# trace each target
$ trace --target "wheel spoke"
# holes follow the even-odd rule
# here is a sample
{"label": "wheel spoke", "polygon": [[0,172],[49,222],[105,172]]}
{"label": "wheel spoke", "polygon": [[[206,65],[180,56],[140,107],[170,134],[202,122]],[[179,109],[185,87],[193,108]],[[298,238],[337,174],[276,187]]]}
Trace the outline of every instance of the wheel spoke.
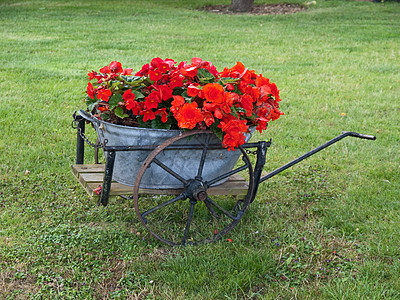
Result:
{"label": "wheel spoke", "polygon": [[206,207],[210,212],[213,217],[218,218],[220,217],[215,211],[211,204],[207,201],[204,201],[204,203]]}
{"label": "wheel spoke", "polygon": [[175,202],[179,200],[185,199],[186,197],[186,195],[184,194],[180,194],[180,195],[174,198],[160,204],[142,213],[141,216],[144,217],[149,214],[157,210]]}
{"label": "wheel spoke", "polygon": [[207,185],[208,187],[218,182],[231,176],[244,170],[248,168],[248,165],[246,161],[246,164],[236,169],[226,173],[222,175],[207,182]]}
{"label": "wheel spoke", "polygon": [[196,203],[194,202],[190,202],[190,204],[191,204],[188,218],[184,232],[184,235],[182,241],[182,245],[185,245],[186,243],[187,235],[189,231],[191,223],[193,217],[194,207]]}
{"label": "wheel spoke", "polygon": [[187,180],[186,180],[179,175],[164,164],[161,162],[156,158],[153,159],[154,163],[155,163],[167,172],[183,183],[186,184],[187,182]]}
{"label": "wheel spoke", "polygon": [[208,198],[204,201],[206,201],[214,206],[220,210],[220,211],[233,220],[234,220],[238,219],[229,212],[214,201],[211,198],[207,197]]}
{"label": "wheel spoke", "polygon": [[206,137],[206,140],[204,146],[203,144],[203,149],[201,159],[199,165],[197,176],[197,178],[201,179],[202,175],[203,167],[204,169],[204,164],[206,157],[208,147],[210,138],[210,134],[209,133]]}

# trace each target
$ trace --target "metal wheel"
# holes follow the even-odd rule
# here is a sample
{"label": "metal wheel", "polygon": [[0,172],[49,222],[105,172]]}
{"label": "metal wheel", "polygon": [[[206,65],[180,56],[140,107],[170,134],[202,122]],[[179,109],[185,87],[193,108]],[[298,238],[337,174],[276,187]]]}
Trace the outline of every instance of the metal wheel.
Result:
{"label": "metal wheel", "polygon": [[[243,216],[250,202],[254,188],[253,168],[246,152],[240,147],[236,150],[241,152],[241,160],[232,171],[227,172],[214,178],[203,179],[203,171],[209,146],[209,137],[212,133],[208,131],[191,131],[168,139],[149,154],[138,172],[134,186],[133,198],[136,213],[145,228],[155,237],[165,243],[171,245],[199,244],[216,241],[233,229]],[[192,178],[183,178],[179,169],[169,167],[167,162],[160,161],[164,151],[168,151],[178,141],[198,134],[206,135],[205,141],[198,152],[200,156],[193,163],[194,173],[198,173]],[[160,168],[181,182],[181,188],[156,192],[160,195],[142,195],[147,191],[140,188],[142,179],[150,167],[155,168]],[[229,195],[229,190],[224,190],[222,197],[215,192],[216,184],[233,175],[247,178],[248,183],[241,195]]]}

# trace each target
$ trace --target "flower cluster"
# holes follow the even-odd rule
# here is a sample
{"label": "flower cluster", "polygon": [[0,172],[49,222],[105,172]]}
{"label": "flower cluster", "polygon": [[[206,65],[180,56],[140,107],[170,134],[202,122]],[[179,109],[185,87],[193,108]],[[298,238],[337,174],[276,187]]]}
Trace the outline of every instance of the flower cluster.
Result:
{"label": "flower cluster", "polygon": [[87,90],[86,103],[92,114],[106,121],[119,124],[133,126],[169,129],[210,129],[220,137],[224,146],[229,149],[234,149],[245,142],[245,136],[250,127],[254,127],[261,132],[266,129],[269,121],[278,119],[283,114],[279,109],[279,91],[274,83],[260,74],[256,74],[253,70],[249,70],[239,61],[233,68],[225,68],[222,72],[218,72],[215,66],[210,63],[199,58],[193,58],[190,63],[184,62],[178,63],[171,59],[153,58],[150,64],[146,64],[134,76],[131,68],[124,69],[120,62],[113,61],[110,65],[102,68],[97,72],[93,71],[88,73],[89,79]]}

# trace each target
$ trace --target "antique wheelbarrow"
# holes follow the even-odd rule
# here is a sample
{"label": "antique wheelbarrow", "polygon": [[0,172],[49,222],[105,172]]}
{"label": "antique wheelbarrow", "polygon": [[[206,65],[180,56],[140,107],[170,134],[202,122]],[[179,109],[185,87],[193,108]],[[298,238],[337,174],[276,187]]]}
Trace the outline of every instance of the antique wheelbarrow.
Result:
{"label": "antique wheelbarrow", "polygon": [[[221,143],[216,143],[212,131],[193,131],[181,132],[157,144],[139,145],[109,145],[107,138],[96,144],[89,141],[85,134],[85,122],[95,120],[81,112],[74,115],[73,127],[77,129],[77,141],[76,164],[72,166],[73,173],[91,196],[99,195],[99,203],[105,206],[108,204],[110,196],[119,195],[127,199],[132,199],[135,211],[142,224],[154,237],[169,245],[199,244],[218,240],[232,230],[242,218],[248,207],[254,200],[257,194],[259,184],[289,168],[346,137],[353,137],[371,140],[376,140],[375,136],[361,134],[353,132],[345,132],[266,175],[261,175],[266,161],[266,152],[272,141],[261,141],[244,144],[235,151],[240,160],[227,170],[215,163],[217,173],[207,174],[215,162],[208,163],[211,152],[214,157],[229,151],[222,147]],[[113,180],[117,153],[129,153],[142,158],[138,169],[131,175],[133,184],[123,184]],[[105,164],[84,165],[84,142],[97,149],[102,147],[106,160]],[[180,154],[189,152],[196,152],[195,158],[191,156],[189,165],[179,158]],[[177,185],[168,186],[160,182],[166,178]],[[196,143],[186,143],[194,138],[198,139]],[[149,180],[156,184],[150,187],[147,183]],[[161,173],[167,174],[158,180]],[[169,160],[164,159],[169,152]],[[251,160],[250,155],[256,156]],[[220,153],[212,151],[226,151]],[[99,125],[96,129],[103,128]],[[96,154],[96,164],[98,159]]]}

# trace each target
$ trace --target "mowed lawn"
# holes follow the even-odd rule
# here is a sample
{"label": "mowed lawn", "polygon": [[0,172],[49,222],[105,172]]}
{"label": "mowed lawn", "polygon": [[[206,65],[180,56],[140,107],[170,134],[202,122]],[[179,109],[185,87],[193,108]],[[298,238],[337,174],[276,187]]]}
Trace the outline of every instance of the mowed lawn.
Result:
{"label": "mowed lawn", "polygon": [[[329,299],[400,299],[400,3],[393,1],[378,3],[363,1],[317,1],[308,5],[306,11],[283,15],[216,14],[198,9],[205,5],[230,4],[228,0],[42,1],[14,1],[0,0],[0,299]],[[122,198],[112,199],[107,207],[97,206],[96,200],[89,197],[71,173],[70,167],[75,161],[76,132],[71,126],[73,112],[83,107],[88,73],[116,61],[138,70],[154,57],[169,58],[179,61],[200,57],[211,62],[221,71],[239,61],[277,84],[281,94],[281,110],[286,114],[270,124],[265,134],[255,134],[252,141],[272,139],[264,171],[269,172],[347,130],[376,135],[376,141],[348,138],[263,183],[241,222],[227,237],[216,243],[191,247],[169,247],[150,237],[137,219],[131,202]],[[87,146],[86,162],[94,162],[93,155]],[[93,139],[95,133],[88,128],[88,136]]]}

